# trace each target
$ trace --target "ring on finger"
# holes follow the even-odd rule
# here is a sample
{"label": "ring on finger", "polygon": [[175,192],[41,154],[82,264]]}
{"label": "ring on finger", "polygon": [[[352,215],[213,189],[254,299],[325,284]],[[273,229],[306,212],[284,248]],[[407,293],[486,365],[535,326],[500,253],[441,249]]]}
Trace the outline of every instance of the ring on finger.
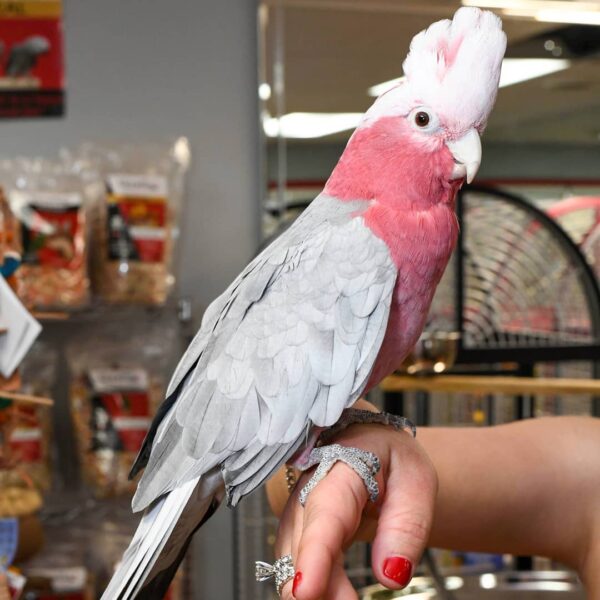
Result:
{"label": "ring on finger", "polygon": [[287,554],[275,561],[272,565],[262,561],[256,561],[255,566],[255,576],[257,581],[262,582],[274,578],[278,596],[281,597],[281,590],[285,584],[296,576],[291,554]]}

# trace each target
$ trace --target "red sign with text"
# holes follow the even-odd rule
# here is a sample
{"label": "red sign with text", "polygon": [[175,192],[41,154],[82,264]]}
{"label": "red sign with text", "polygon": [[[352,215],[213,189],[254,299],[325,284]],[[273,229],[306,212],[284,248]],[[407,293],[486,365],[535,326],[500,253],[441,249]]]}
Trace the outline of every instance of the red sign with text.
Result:
{"label": "red sign with text", "polygon": [[58,0],[15,0],[8,2],[0,1],[0,118],[26,118],[60,116],[64,114],[64,55],[62,21],[62,2]]}

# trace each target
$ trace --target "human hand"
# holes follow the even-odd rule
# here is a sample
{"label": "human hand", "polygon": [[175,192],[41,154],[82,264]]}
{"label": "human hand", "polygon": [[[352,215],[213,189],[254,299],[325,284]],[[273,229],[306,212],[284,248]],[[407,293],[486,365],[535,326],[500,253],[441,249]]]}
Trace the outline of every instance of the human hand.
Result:
{"label": "human hand", "polygon": [[381,470],[377,477],[380,493],[376,504],[369,502],[365,486],[357,474],[343,463],[337,463],[326,477],[310,493],[303,508],[298,500],[299,492],[313,473],[303,474],[289,499],[281,517],[275,549],[278,557],[292,553],[297,578],[283,585],[282,595],[283,600],[348,600],[358,597],[343,569],[343,552],[356,539],[372,539],[372,566],[376,579],[389,588],[398,590],[407,585],[427,543],[432,523],[437,487],[437,475],[431,462],[421,446],[410,434],[379,425],[357,425],[349,428],[336,438],[335,443],[356,447],[373,452],[380,458]]}

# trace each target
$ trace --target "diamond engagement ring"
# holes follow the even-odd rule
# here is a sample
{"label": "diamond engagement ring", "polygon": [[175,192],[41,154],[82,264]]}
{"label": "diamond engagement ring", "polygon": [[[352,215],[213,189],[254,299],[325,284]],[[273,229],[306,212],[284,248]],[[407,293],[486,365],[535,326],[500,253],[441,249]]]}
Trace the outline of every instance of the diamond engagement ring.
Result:
{"label": "diamond engagement ring", "polygon": [[255,576],[257,581],[264,582],[274,577],[278,596],[281,596],[281,589],[289,580],[294,578],[295,572],[292,560],[292,556],[288,554],[275,561],[273,565],[260,561],[256,561],[255,566]]}

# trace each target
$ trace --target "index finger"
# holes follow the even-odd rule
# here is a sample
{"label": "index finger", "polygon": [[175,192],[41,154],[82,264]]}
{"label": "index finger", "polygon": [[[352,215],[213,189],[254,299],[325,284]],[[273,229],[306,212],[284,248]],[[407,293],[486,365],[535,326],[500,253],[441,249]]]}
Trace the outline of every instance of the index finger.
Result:
{"label": "index finger", "polygon": [[368,493],[362,480],[351,468],[342,463],[337,463],[323,480],[312,490],[307,499],[304,514],[303,530],[298,549],[295,568],[301,575],[295,590],[295,598],[299,600],[316,600],[325,595],[336,560],[343,551],[346,544],[351,541],[360,523],[363,510],[368,498]]}

